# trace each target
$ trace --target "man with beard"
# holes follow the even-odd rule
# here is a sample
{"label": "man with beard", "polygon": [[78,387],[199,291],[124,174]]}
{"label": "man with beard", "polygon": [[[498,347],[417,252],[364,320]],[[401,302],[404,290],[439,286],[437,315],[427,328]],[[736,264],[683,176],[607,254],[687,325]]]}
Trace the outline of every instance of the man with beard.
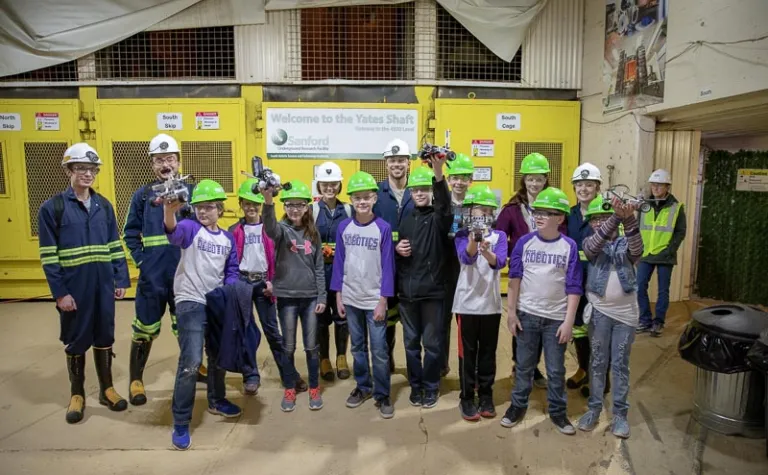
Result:
{"label": "man with beard", "polygon": [[[180,248],[170,245],[165,233],[163,222],[163,203],[155,203],[152,187],[176,175],[180,164],[180,150],[175,138],[162,133],[150,140],[149,157],[156,180],[140,188],[133,194],[124,230],[124,241],[139,272],[135,303],[136,315],[132,323],[133,332],[130,359],[130,373],[129,402],[134,405],[144,405],[147,400],[143,380],[143,372],[149,356],[153,340],[160,335],[161,321],[167,307],[171,315],[171,331],[177,337],[177,331],[173,287],[173,281],[180,257]],[[206,368],[201,365],[198,376],[198,382],[206,382]],[[181,219],[189,210],[187,205],[176,219]],[[190,197],[192,192],[192,185],[187,185]]]}
{"label": "man with beard", "polygon": [[[388,143],[383,153],[388,175],[387,179],[378,184],[377,201],[373,210],[375,215],[387,222],[392,230],[392,237],[393,245],[397,246],[399,224],[411,213],[414,207],[410,192],[406,189],[407,179],[407,172],[411,155],[408,144],[399,138]],[[389,357],[390,372],[394,372],[395,366],[393,356],[393,351],[396,339],[396,325],[400,318],[397,297],[388,298],[387,325],[387,341]]]}

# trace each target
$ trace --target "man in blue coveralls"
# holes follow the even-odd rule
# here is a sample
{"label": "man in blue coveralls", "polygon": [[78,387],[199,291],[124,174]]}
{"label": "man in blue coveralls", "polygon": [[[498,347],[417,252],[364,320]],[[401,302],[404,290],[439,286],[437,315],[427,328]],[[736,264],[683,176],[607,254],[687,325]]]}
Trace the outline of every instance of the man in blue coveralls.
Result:
{"label": "man in blue coveralls", "polygon": [[66,415],[67,423],[76,423],[82,420],[85,407],[84,370],[86,351],[92,347],[100,389],[99,402],[114,411],[124,411],[128,404],[115,390],[112,383],[112,366],[115,320],[115,299],[122,299],[130,283],[125,254],[120,243],[114,210],[110,202],[91,188],[102,162],[95,150],[86,143],[76,143],[66,150],[62,163],[72,186],[43,203],[38,213],[39,245],[42,266],[50,289],[60,315],[60,340],[64,343],[71,388],[71,396]]}
{"label": "man in blue coveralls", "polygon": [[[171,316],[171,332],[177,337],[173,288],[174,277],[180,258],[180,248],[170,245],[165,233],[163,222],[163,204],[155,204],[152,186],[177,175],[180,163],[180,149],[174,137],[161,133],[151,140],[149,146],[149,156],[156,180],[140,188],[133,194],[124,230],[124,241],[139,272],[135,304],[136,315],[132,323],[132,341],[130,359],[130,375],[129,400],[132,405],[144,405],[147,400],[143,380],[143,372],[149,356],[153,340],[160,335],[161,321],[167,307]],[[205,367],[201,366],[198,376],[198,382],[206,382]],[[192,192],[192,185],[188,185],[189,196]],[[176,216],[180,221],[184,216]]]}

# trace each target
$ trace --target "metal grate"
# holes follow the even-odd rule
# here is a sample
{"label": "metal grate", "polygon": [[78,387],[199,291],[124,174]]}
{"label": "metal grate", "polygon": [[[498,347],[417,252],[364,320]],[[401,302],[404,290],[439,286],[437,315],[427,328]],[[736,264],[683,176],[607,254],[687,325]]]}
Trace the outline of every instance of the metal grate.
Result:
{"label": "metal grate", "polygon": [[448,80],[502,82],[521,83],[522,61],[522,47],[511,62],[507,63],[492,52],[476,38],[441,6],[437,4],[437,80]]}
{"label": "metal grate", "polygon": [[388,174],[387,172],[385,160],[360,160],[360,170],[366,172],[370,174],[375,178],[377,182],[380,182],[387,179]]}
{"label": "metal grate", "polygon": [[6,182],[5,171],[4,154],[3,152],[4,148],[4,144],[0,141],[0,195],[6,195]]}
{"label": "metal grate", "polygon": [[95,53],[96,78],[101,79],[235,79],[235,62],[234,31],[232,26],[158,31],[141,32]]}
{"label": "metal grate", "polygon": [[149,142],[145,141],[116,141],[111,144],[114,164],[115,196],[115,210],[119,229],[122,230],[128,215],[131,199],[135,191],[153,181],[155,177],[148,154]]}
{"label": "metal grate", "polygon": [[56,65],[0,78],[0,81],[13,82],[55,82],[78,81],[77,61],[75,60]]}
{"label": "metal grate", "polygon": [[227,141],[191,141],[181,143],[181,166],[184,174],[192,175],[192,181],[196,183],[204,179],[214,180],[220,184],[228,194],[234,192],[234,183],[232,158],[232,143]]}
{"label": "metal grate", "polygon": [[289,68],[297,77],[291,79],[315,80],[332,79],[361,80],[408,80],[414,78],[414,3],[395,5],[374,5],[301,9],[299,14],[292,16],[289,25]]}
{"label": "metal grate", "polygon": [[514,169],[515,171],[514,186],[516,190],[522,176],[519,172],[522,160],[526,155],[536,152],[543,154],[548,159],[550,168],[549,181],[549,185],[555,187],[560,188],[562,179],[562,143],[532,142],[515,142],[515,160]]}
{"label": "metal grate", "polygon": [[30,222],[30,231],[32,236],[38,236],[38,211],[42,204],[48,199],[66,189],[69,185],[69,181],[62,168],[61,164],[62,158],[69,145],[65,142],[24,142],[24,148],[27,183],[27,193]]}

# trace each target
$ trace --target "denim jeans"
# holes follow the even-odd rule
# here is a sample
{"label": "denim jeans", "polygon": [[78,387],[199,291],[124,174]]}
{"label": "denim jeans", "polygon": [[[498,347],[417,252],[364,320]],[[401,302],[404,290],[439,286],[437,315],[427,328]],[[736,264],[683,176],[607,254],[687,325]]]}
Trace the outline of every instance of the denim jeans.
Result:
{"label": "denim jeans", "polygon": [[[172,407],[173,418],[176,425],[190,425],[195,398],[197,374],[201,363],[207,325],[206,306],[200,303],[189,301],[182,301],[176,305],[178,332],[178,340],[180,347],[180,354],[173,394]],[[226,397],[225,378],[226,371],[219,369],[216,363],[216,355],[206,348],[208,360],[207,393],[208,403],[210,407]]]}
{"label": "denim jeans", "polygon": [[527,408],[530,393],[532,389],[534,372],[538,361],[538,348],[542,343],[548,381],[547,390],[548,411],[551,416],[560,416],[566,414],[565,368],[564,361],[567,344],[560,344],[556,335],[558,329],[562,321],[539,317],[522,311],[518,311],[518,317],[523,329],[517,336],[518,342],[515,386],[511,395],[512,405],[516,407]]}
{"label": "denim jeans", "polygon": [[284,387],[289,388],[294,388],[298,378],[298,373],[295,366],[295,354],[297,339],[297,328],[299,320],[301,321],[303,341],[307,360],[308,370],[309,388],[315,388],[319,387],[319,354],[317,340],[317,316],[315,312],[317,298],[278,298],[277,306],[280,323],[283,335],[283,351],[285,355],[285,365],[284,370],[285,378]]}
{"label": "denim jeans", "polygon": [[[276,307],[269,297],[264,296],[264,292],[266,285],[264,281],[253,283],[253,301],[255,305],[263,333],[266,338],[277,367],[283,386],[287,388],[285,374],[285,355],[283,349],[283,339],[278,326],[276,311]],[[257,364],[252,373],[243,375],[243,379],[244,383],[260,383],[260,376]],[[248,282],[246,278],[241,275],[241,281]],[[298,379],[299,375],[294,375]]]}
{"label": "denim jeans", "polygon": [[638,296],[638,302],[640,314],[640,325],[650,325],[654,319],[651,313],[650,303],[648,293],[648,287],[655,268],[658,270],[658,296],[656,304],[656,311],[655,320],[663,325],[669,305],[669,291],[673,266],[669,265],[661,265],[645,263],[641,261],[637,266]]}
{"label": "denim jeans", "polygon": [[[444,329],[443,322],[444,317],[443,308],[443,300],[429,300],[407,301],[401,300],[400,304],[403,327],[408,379],[413,391],[438,392],[440,374],[443,364],[442,341]],[[422,343],[424,350],[424,356],[422,364]]]}
{"label": "denim jeans", "polygon": [[[373,310],[364,310],[346,304],[346,317],[352,343],[353,371],[358,389],[365,393],[373,393],[374,399],[377,401],[390,396],[390,378],[388,349],[386,339],[387,320],[375,321],[373,317]],[[373,369],[373,382],[371,378],[367,339],[370,340],[371,357]]]}
{"label": "denim jeans", "polygon": [[613,319],[594,309],[589,326],[589,336],[591,345],[590,380],[590,397],[588,401],[589,409],[598,413],[602,410],[602,399],[609,362],[612,371],[613,415],[626,418],[629,406],[627,400],[629,390],[630,360],[631,347],[635,337],[635,328]]}

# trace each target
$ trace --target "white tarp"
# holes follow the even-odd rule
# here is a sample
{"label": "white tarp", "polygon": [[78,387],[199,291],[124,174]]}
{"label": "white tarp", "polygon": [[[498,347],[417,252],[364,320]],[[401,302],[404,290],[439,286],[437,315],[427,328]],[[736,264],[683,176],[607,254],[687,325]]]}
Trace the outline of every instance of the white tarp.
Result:
{"label": "white tarp", "polygon": [[62,63],[82,57],[154,26],[158,29],[171,29],[261,23],[265,23],[264,0],[0,0],[0,67],[0,77],[33,70]]}
{"label": "white tarp", "polygon": [[[502,59],[509,62],[513,59],[520,47],[531,22],[546,4],[547,0],[436,0],[444,8],[472,34],[495,54]],[[267,0],[266,11],[305,8],[374,4],[389,4],[408,3],[405,0]]]}

